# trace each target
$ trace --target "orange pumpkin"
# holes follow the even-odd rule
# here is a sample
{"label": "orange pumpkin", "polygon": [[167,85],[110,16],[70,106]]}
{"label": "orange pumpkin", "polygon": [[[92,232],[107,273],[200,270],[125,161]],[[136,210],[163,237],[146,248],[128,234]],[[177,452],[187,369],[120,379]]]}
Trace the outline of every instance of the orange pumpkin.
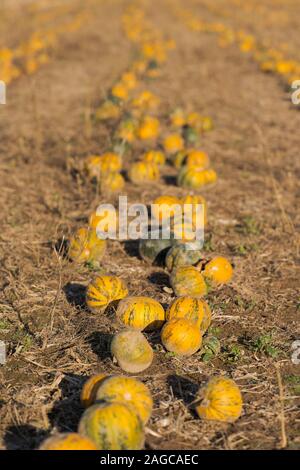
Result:
{"label": "orange pumpkin", "polygon": [[131,182],[137,184],[154,181],[156,181],[159,179],[160,175],[158,167],[156,164],[149,162],[141,161],[132,164],[129,170],[128,175]]}
{"label": "orange pumpkin", "polygon": [[174,318],[167,322],[164,326],[161,333],[161,339],[162,343],[167,350],[181,356],[191,356],[200,349],[202,342],[202,336],[201,332],[199,328],[196,324],[191,321],[184,318]]}
{"label": "orange pumpkin", "polygon": [[149,116],[145,116],[142,121],[138,129],[137,130],[137,136],[142,140],[146,140],[155,139],[158,137],[160,130],[160,124],[159,120],[153,117]]}
{"label": "orange pumpkin", "polygon": [[80,396],[81,404],[86,408],[90,406],[95,402],[96,398],[96,394],[99,387],[103,380],[105,380],[108,376],[105,374],[102,373],[91,376],[84,384]]}
{"label": "orange pumpkin", "polygon": [[87,305],[92,312],[97,313],[102,312],[111,302],[122,299],[128,295],[128,291],[126,286],[123,280],[115,276],[102,275],[95,278],[88,286],[86,295],[86,299]]}
{"label": "orange pumpkin", "polygon": [[151,207],[152,216],[161,224],[163,221],[170,220],[176,215],[177,211],[181,214],[182,207],[181,202],[177,197],[173,196],[161,196],[155,199]]}
{"label": "orange pumpkin", "polygon": [[232,279],[233,273],[233,268],[229,261],[225,258],[219,256],[214,258],[206,264],[203,272],[203,276],[213,283],[213,284],[220,285],[228,283]]}
{"label": "orange pumpkin", "polygon": [[184,141],[180,134],[176,134],[171,134],[166,137],[163,144],[166,153],[170,155],[174,154],[184,149]]}
{"label": "orange pumpkin", "polygon": [[183,318],[191,321],[197,325],[200,329],[203,335],[206,332],[211,323],[211,311],[209,306],[207,302],[202,299],[196,297],[188,296],[183,296],[175,299],[169,307],[166,312],[166,319],[167,321],[171,320],[175,318]]}
{"label": "orange pumpkin", "polygon": [[75,451],[82,450],[86,451],[97,450],[97,448],[93,441],[87,437],[82,436],[76,433],[62,433],[53,436],[45,440],[41,445],[39,450],[54,451]]}

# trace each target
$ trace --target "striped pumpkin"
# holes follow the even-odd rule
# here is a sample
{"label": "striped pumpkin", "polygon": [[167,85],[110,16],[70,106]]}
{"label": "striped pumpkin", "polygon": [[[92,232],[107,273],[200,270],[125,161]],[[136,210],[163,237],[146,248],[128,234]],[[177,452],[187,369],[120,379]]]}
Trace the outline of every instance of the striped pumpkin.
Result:
{"label": "striped pumpkin", "polygon": [[211,323],[211,311],[209,306],[207,302],[202,299],[196,297],[188,296],[184,296],[176,299],[173,302],[169,307],[166,312],[166,319],[167,321],[171,320],[175,318],[184,318],[189,320],[196,324],[200,329],[203,335],[206,332]]}
{"label": "striped pumpkin", "polygon": [[144,435],[142,422],[131,406],[116,402],[110,403],[102,402],[94,405],[88,408],[84,413],[80,421],[78,431],[80,434],[92,440],[96,445],[98,450],[139,450],[143,448],[144,442]]}
{"label": "striped pumpkin", "polygon": [[149,367],[153,360],[153,351],[149,343],[145,337],[141,332],[132,330],[126,330],[114,335],[110,347],[113,358],[115,358],[122,370],[129,373],[137,373],[141,372]]}
{"label": "striped pumpkin", "polygon": [[135,184],[138,184],[146,182],[156,181],[159,179],[160,175],[158,166],[155,163],[143,161],[139,161],[132,164],[129,169],[128,175],[131,182]]}
{"label": "striped pumpkin", "polygon": [[177,297],[189,295],[195,297],[202,297],[207,294],[208,290],[206,283],[202,275],[196,267],[190,266],[181,266],[174,270],[171,274],[170,279],[171,285]]}
{"label": "striped pumpkin", "polygon": [[174,318],[166,323],[163,328],[161,334],[161,339],[162,343],[167,350],[181,356],[191,356],[200,349],[202,342],[202,335],[200,330],[196,324],[191,321],[184,318]]}
{"label": "striped pumpkin", "polygon": [[221,376],[219,377],[213,377],[202,391],[202,396],[203,398],[198,406],[196,406],[196,411],[199,416],[200,417],[207,420],[213,420],[231,423],[237,420],[241,416],[243,402],[240,390],[236,383],[232,380],[226,377]]}
{"label": "striped pumpkin", "polygon": [[205,185],[213,183],[217,180],[217,175],[214,169],[205,169],[205,170],[194,167],[183,166],[180,171],[177,178],[177,184],[182,187],[196,190]]}
{"label": "striped pumpkin", "polygon": [[125,182],[124,178],[121,173],[117,172],[110,172],[102,176],[100,179],[99,188],[101,193],[109,193],[107,194],[121,191],[124,187],[125,186]]}
{"label": "striped pumpkin", "polygon": [[87,264],[92,267],[96,268],[100,267],[100,262],[104,255],[106,248],[106,240],[99,239],[97,235],[95,230],[91,228],[79,228],[76,232],[72,237],[70,241],[68,253],[69,258],[74,262],[81,264]]}
{"label": "striped pumpkin", "polygon": [[152,298],[141,296],[132,296],[124,299],[119,303],[116,314],[119,321],[127,327],[137,330],[152,330],[160,328],[165,321],[165,311],[161,304]]}
{"label": "striped pumpkin", "polygon": [[82,405],[86,408],[94,404],[96,398],[96,394],[99,387],[103,380],[104,381],[108,376],[105,374],[97,374],[92,376],[84,383],[81,393],[80,398],[80,400]]}
{"label": "striped pumpkin", "polygon": [[86,302],[91,312],[96,313],[101,312],[113,301],[122,299],[128,295],[128,291],[126,286],[123,280],[115,276],[103,275],[95,278],[88,286],[86,296]]}
{"label": "striped pumpkin", "polygon": [[171,247],[166,256],[166,266],[169,272],[171,272],[178,267],[183,266],[193,265],[199,262],[202,257],[202,251],[199,249],[188,249],[189,244],[185,243],[179,243]]}
{"label": "striped pumpkin", "polygon": [[54,451],[65,451],[84,450],[89,451],[93,450],[97,450],[96,445],[87,437],[82,436],[76,433],[62,433],[53,436],[45,440],[40,447],[39,450]]}
{"label": "striped pumpkin", "polygon": [[146,424],[150,418],[153,406],[153,402],[151,394],[147,386],[135,378],[128,377],[116,376],[106,379],[100,386],[97,391],[96,399],[100,401],[111,402],[109,403],[117,402],[131,405],[139,416],[143,424]]}

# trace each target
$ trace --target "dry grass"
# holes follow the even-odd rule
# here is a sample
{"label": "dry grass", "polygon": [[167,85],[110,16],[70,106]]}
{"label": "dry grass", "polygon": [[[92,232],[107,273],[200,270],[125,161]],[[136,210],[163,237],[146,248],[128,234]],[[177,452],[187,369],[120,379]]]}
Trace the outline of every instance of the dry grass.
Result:
{"label": "dry grass", "polygon": [[[161,2],[159,12],[148,1],[149,17],[168,34],[177,38],[177,48],[165,69],[163,77],[148,86],[162,98],[165,110],[181,104],[213,116],[216,129],[203,140],[203,148],[208,151],[219,174],[219,184],[202,192],[209,202],[209,229],[207,235],[207,255],[221,253],[230,257],[235,265],[235,278],[230,286],[209,295],[214,315],[213,325],[223,345],[220,355],[210,363],[202,363],[198,354],[185,360],[170,356],[158,345],[156,335],[149,336],[156,348],[154,365],[139,377],[149,385],[155,401],[155,409],[147,431],[148,448],[217,449],[236,449],[299,448],[298,396],[289,378],[299,376],[299,367],[292,364],[290,358],[292,340],[299,338],[299,296],[299,253],[297,249],[299,222],[299,113],[292,106],[278,79],[261,73],[254,64],[234,48],[221,50],[212,36],[192,34],[166,9],[170,2]],[[84,288],[93,274],[86,269],[73,266],[54,249],[58,240],[82,224],[95,204],[101,201],[92,189],[73,179],[66,169],[67,157],[81,158],[89,153],[106,149],[110,130],[88,121],[89,107],[101,98],[117,76],[128,65],[132,52],[120,29],[120,16],[126,0],[92,3],[94,20],[73,36],[62,38],[50,65],[31,77],[24,77],[9,88],[7,105],[0,108],[0,163],[2,223],[0,238],[0,339],[8,343],[8,362],[0,368],[0,431],[3,448],[13,449],[36,448],[45,436],[58,430],[75,430],[82,411],[79,401],[80,388],[88,375],[98,371],[121,372],[112,362],[108,350],[109,341],[116,327],[112,316],[96,317],[87,311],[83,302]],[[199,387],[210,375],[227,372],[242,388],[245,404],[243,416],[233,425],[200,422],[189,407]],[[164,289],[168,281],[164,268],[148,266],[138,258],[136,244],[111,242],[103,263],[106,270],[125,279],[132,294],[148,294],[167,305],[173,296]],[[182,190],[171,185],[167,167],[160,183],[140,190],[127,183],[126,190],[131,201],[150,202],[163,192],[181,194]],[[196,2],[190,3],[206,17],[217,16]],[[281,31],[276,25],[272,29],[272,40],[281,40]],[[264,32],[262,19],[249,25]],[[15,34],[6,31],[6,41],[15,40]],[[292,1],[281,5],[290,13]],[[293,26],[297,20],[290,14]]]}

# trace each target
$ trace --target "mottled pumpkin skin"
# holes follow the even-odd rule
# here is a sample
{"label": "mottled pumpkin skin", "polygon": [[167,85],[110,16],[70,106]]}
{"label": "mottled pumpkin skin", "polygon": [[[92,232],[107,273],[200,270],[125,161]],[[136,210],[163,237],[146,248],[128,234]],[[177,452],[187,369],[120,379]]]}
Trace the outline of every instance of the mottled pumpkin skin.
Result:
{"label": "mottled pumpkin skin", "polygon": [[134,373],[138,373],[146,369],[151,365],[153,358],[153,351],[145,336],[140,332],[132,330],[125,330],[115,335],[111,343],[111,354],[117,361],[119,365],[125,372]]}
{"label": "mottled pumpkin skin", "polygon": [[70,241],[68,253],[69,258],[74,262],[81,264],[88,264],[92,267],[96,268],[100,267],[100,263],[104,255],[106,248],[106,240],[99,239],[97,235],[95,230],[91,228],[80,228],[73,236]]}
{"label": "mottled pumpkin skin", "polygon": [[204,297],[207,293],[207,286],[203,277],[201,273],[195,267],[191,266],[182,266],[172,271],[170,278],[171,285],[174,291],[176,296],[183,296],[188,295],[196,297]]}
{"label": "mottled pumpkin skin", "polygon": [[110,302],[122,299],[128,295],[128,291],[126,286],[123,280],[115,276],[102,275],[95,278],[88,286],[86,296],[86,301],[87,305],[92,312],[95,313],[101,312],[108,306]]}
{"label": "mottled pumpkin skin", "polygon": [[154,200],[151,206],[151,211],[152,215],[157,222],[161,223],[165,221],[170,220],[179,212],[180,215],[182,211],[182,205],[180,199],[174,196],[160,196]]}
{"label": "mottled pumpkin skin", "polygon": [[84,413],[80,421],[78,431],[81,434],[91,439],[96,445],[98,450],[139,450],[143,448],[144,442],[144,435],[142,423],[139,417],[131,406],[115,402],[113,403],[98,403],[88,408]]}
{"label": "mottled pumpkin skin", "polygon": [[166,256],[166,266],[169,272],[171,272],[175,269],[181,266],[185,266],[192,265],[196,264],[202,257],[202,250],[188,250],[185,244],[181,243],[171,247]]}
{"label": "mottled pumpkin skin", "polygon": [[211,311],[209,306],[207,302],[202,299],[196,297],[188,296],[184,296],[176,299],[173,302],[169,307],[166,312],[166,320],[169,321],[175,318],[183,318],[189,320],[197,325],[200,329],[203,335],[206,332],[211,323]]}
{"label": "mottled pumpkin skin", "polygon": [[139,161],[140,162],[133,163],[130,168],[128,174],[129,178],[132,183],[139,184],[144,182],[157,181],[160,176],[159,169],[157,165],[151,162]]}
{"label": "mottled pumpkin skin", "polygon": [[162,343],[167,350],[181,356],[190,356],[197,352],[200,348],[202,343],[202,334],[199,328],[196,324],[191,321],[184,318],[174,318],[165,324],[161,332],[161,339]]}
{"label": "mottled pumpkin skin", "polygon": [[222,257],[216,257],[206,264],[203,272],[203,276],[209,279],[213,284],[220,285],[228,283],[232,279],[233,273],[233,268],[230,262],[226,258]]}
{"label": "mottled pumpkin skin", "polygon": [[159,329],[165,321],[165,313],[164,309],[160,303],[150,297],[138,296],[131,297],[128,297],[124,299],[119,303],[116,314],[119,321],[128,327],[137,330],[152,330]]}
{"label": "mottled pumpkin skin", "polygon": [[88,451],[97,450],[97,448],[93,441],[86,437],[80,435],[76,433],[61,433],[51,437],[45,440],[41,445],[39,450],[56,451],[67,451],[84,450]]}
{"label": "mottled pumpkin skin", "polygon": [[139,242],[139,253],[142,259],[148,263],[151,264],[159,263],[160,259],[160,258],[164,258],[165,251],[170,247],[172,242],[171,240],[163,239],[153,240],[155,239],[141,239]]}
{"label": "mottled pumpkin skin", "polygon": [[131,405],[139,416],[143,424],[146,424],[150,418],[153,406],[153,402],[151,394],[147,386],[137,379],[129,377],[116,376],[106,379],[100,386],[97,391],[97,400],[113,403],[113,402],[117,402]]}
{"label": "mottled pumpkin skin", "polygon": [[241,416],[243,402],[240,390],[233,380],[225,377],[213,377],[208,383],[203,392],[203,399],[200,404],[196,407],[196,411],[201,418],[209,420],[213,420],[231,423],[237,420]]}
{"label": "mottled pumpkin skin", "polygon": [[217,178],[216,172],[212,169],[208,169],[204,170],[193,167],[183,166],[180,171],[177,178],[177,183],[179,186],[191,189],[198,189],[207,184],[210,184],[215,182]]}
{"label": "mottled pumpkin skin", "polygon": [[108,376],[105,374],[98,374],[91,376],[84,384],[81,392],[80,399],[82,405],[86,408],[90,406],[95,402],[96,398],[96,394],[99,387],[103,380],[105,380]]}

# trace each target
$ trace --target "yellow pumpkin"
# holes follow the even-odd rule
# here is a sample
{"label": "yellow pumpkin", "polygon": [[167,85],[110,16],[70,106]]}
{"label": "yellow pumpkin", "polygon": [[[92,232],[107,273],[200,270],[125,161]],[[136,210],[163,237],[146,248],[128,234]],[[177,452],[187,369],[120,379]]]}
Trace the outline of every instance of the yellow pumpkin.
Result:
{"label": "yellow pumpkin", "polygon": [[100,385],[108,376],[106,374],[100,373],[102,374],[97,374],[90,377],[84,384],[81,392],[80,399],[82,405],[86,408],[90,406],[95,402],[96,398],[96,394],[98,389]]}
{"label": "yellow pumpkin", "polygon": [[156,151],[152,150],[145,153],[142,158],[143,161],[153,163],[159,166],[161,166],[165,164],[166,159],[164,153],[160,151]]}
{"label": "yellow pumpkin", "polygon": [[128,174],[129,178],[131,182],[137,184],[149,181],[157,181],[160,176],[159,169],[157,165],[153,163],[142,161],[138,161],[140,162],[133,163],[130,168]]}
{"label": "yellow pumpkin", "polygon": [[213,420],[231,423],[237,420],[241,415],[243,403],[241,393],[239,388],[235,382],[229,378],[220,376],[221,377],[213,377],[202,391],[203,398],[198,406],[196,406],[196,411],[199,416],[200,417],[207,420]]}
{"label": "yellow pumpkin", "polygon": [[122,121],[121,122],[116,133],[116,138],[126,142],[131,143],[136,139],[136,135],[137,125],[136,121],[132,119],[126,119]]}
{"label": "yellow pumpkin", "polygon": [[112,229],[115,228],[116,233],[118,229],[118,211],[112,207],[111,209],[107,207],[105,208],[100,206],[97,211],[92,213],[89,219],[89,225],[92,229],[97,230],[97,227],[101,231],[107,233]]}
{"label": "yellow pumpkin", "polygon": [[99,239],[96,233],[96,231],[90,228],[79,228],[76,232],[72,237],[70,241],[68,253],[69,258],[74,262],[81,264],[88,264],[92,267],[99,267],[102,259],[104,255],[106,248],[106,240]]}
{"label": "yellow pumpkin", "polygon": [[124,281],[119,278],[115,276],[102,275],[95,278],[88,286],[86,296],[86,302],[91,312],[96,313],[103,311],[111,302],[122,299],[128,295],[128,291]]}
{"label": "yellow pumpkin", "polygon": [[194,228],[197,221],[197,209],[198,205],[199,205],[203,206],[201,208],[203,212],[203,218],[204,226],[206,225],[207,221],[207,203],[205,199],[205,198],[200,195],[186,195],[181,201],[182,205],[192,205],[192,221]]}
{"label": "yellow pumpkin", "polygon": [[112,193],[121,191],[124,187],[125,186],[125,182],[124,178],[121,173],[116,172],[112,172],[106,174],[101,177],[99,186],[100,188],[101,193]]}
{"label": "yellow pumpkin", "polygon": [[200,348],[202,343],[202,336],[201,332],[199,328],[196,324],[189,320],[184,318],[174,318],[165,324],[161,332],[161,339],[162,343],[167,350],[181,356],[190,356],[197,352]]}
{"label": "yellow pumpkin", "polygon": [[153,350],[145,337],[141,332],[132,330],[125,330],[115,335],[111,343],[111,353],[118,363],[122,370],[129,373],[137,373],[141,372],[149,367],[153,360]]}
{"label": "yellow pumpkin", "polygon": [[191,127],[193,127],[199,130],[202,128],[202,117],[199,113],[195,112],[192,112],[188,114],[187,119],[187,124]]}
{"label": "yellow pumpkin", "polygon": [[202,275],[196,267],[190,266],[181,266],[174,270],[171,274],[170,279],[171,285],[174,291],[176,296],[184,296],[189,295],[195,297],[202,297],[206,295],[208,291],[206,283]]}
{"label": "yellow pumpkin", "polygon": [[207,184],[210,184],[215,182],[217,178],[216,172],[212,169],[208,169],[204,170],[193,167],[183,166],[180,171],[178,175],[177,181],[178,185],[184,187],[192,189],[197,189]]}
{"label": "yellow pumpkin", "polygon": [[174,133],[176,134],[171,134],[166,137],[163,144],[166,153],[170,155],[180,151],[183,150],[184,146],[184,141],[181,135]]}
{"label": "yellow pumpkin", "polygon": [[140,109],[142,111],[154,110],[158,107],[160,103],[160,99],[154,94],[151,91],[147,90],[143,90],[137,97],[132,100],[131,106],[134,108]]}
{"label": "yellow pumpkin", "polygon": [[142,140],[146,140],[155,139],[158,137],[160,130],[160,123],[158,119],[150,116],[145,116],[142,121],[137,131],[138,138]]}
{"label": "yellow pumpkin", "polygon": [[96,120],[103,121],[113,119],[117,119],[120,117],[121,113],[121,108],[110,100],[106,100],[100,107],[96,109],[95,114],[95,116]]}
{"label": "yellow pumpkin", "polygon": [[87,408],[82,417],[79,424],[78,432],[92,440],[96,445],[98,450],[141,450],[144,444],[144,435],[142,423],[139,417],[131,406],[115,402],[113,403],[99,403]]}
{"label": "yellow pumpkin", "polygon": [[228,283],[232,279],[233,273],[233,267],[227,259],[223,257],[215,257],[205,265],[205,268],[203,272],[203,276],[209,279],[213,284],[220,285]]}
{"label": "yellow pumpkin", "polygon": [[128,90],[131,90],[137,87],[138,83],[136,76],[133,72],[125,72],[121,77],[121,82],[126,86]]}
{"label": "yellow pumpkin", "polygon": [[208,168],[210,161],[209,163],[209,158],[206,152],[198,150],[191,150],[187,152],[187,155],[184,161],[185,165],[188,167],[195,167],[199,169],[204,169]]}
{"label": "yellow pumpkin", "polygon": [[81,450],[88,451],[97,450],[97,448],[93,441],[87,437],[82,436],[76,433],[61,433],[48,438],[42,444],[38,450],[55,451],[75,451]]}
{"label": "yellow pumpkin", "polygon": [[171,113],[170,117],[171,125],[176,128],[180,128],[184,126],[186,123],[186,117],[184,112],[181,108],[177,108],[174,112]]}
{"label": "yellow pumpkin", "polygon": [[137,379],[129,377],[116,376],[106,379],[100,386],[97,391],[97,400],[108,402],[117,402],[131,405],[139,416],[143,424],[146,424],[150,418],[153,406],[153,402],[151,394],[147,386]]}
{"label": "yellow pumpkin", "polygon": [[138,330],[154,330],[160,328],[165,321],[165,311],[161,304],[156,300],[149,297],[139,296],[132,296],[124,299],[119,303],[116,314],[119,321],[127,327]]}
{"label": "yellow pumpkin", "polygon": [[196,297],[188,296],[183,296],[175,299],[169,307],[166,312],[166,320],[169,321],[175,318],[182,318],[190,320],[198,326],[203,335],[207,330],[211,323],[211,311],[209,306],[207,302],[203,300]]}
{"label": "yellow pumpkin", "polygon": [[108,152],[101,155],[101,159],[100,163],[101,167],[101,176],[103,175],[102,174],[118,172],[122,169],[122,160],[121,156],[115,153],[111,152]]}
{"label": "yellow pumpkin", "polygon": [[172,218],[176,215],[177,211],[181,211],[182,207],[181,202],[177,197],[173,196],[161,196],[156,198],[151,206],[152,216],[160,223],[166,220],[170,220]]}
{"label": "yellow pumpkin", "polygon": [[126,101],[127,100],[129,95],[128,91],[128,87],[123,83],[121,82],[119,82],[115,84],[111,91],[111,95],[115,98],[116,98],[122,101]]}

